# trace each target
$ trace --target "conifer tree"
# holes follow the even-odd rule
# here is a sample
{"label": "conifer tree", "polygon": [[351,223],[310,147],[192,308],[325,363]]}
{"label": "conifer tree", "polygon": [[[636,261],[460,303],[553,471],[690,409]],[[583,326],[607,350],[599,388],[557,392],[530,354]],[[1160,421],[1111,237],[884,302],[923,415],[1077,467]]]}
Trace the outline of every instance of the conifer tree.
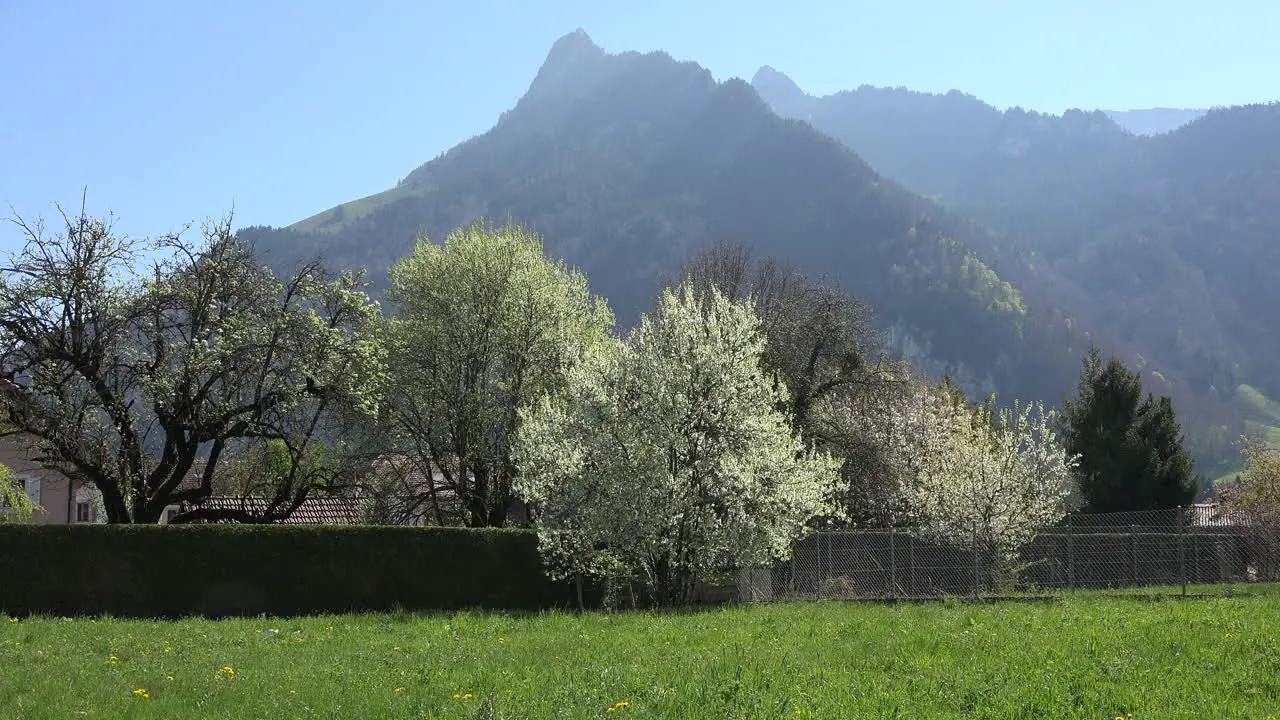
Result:
{"label": "conifer tree", "polygon": [[1188,504],[1194,500],[1199,483],[1193,476],[1193,459],[1186,448],[1171,398],[1148,395],[1143,399],[1141,375],[1114,357],[1104,364],[1099,350],[1093,346],[1085,355],[1075,398],[1064,400],[1065,411],[1061,431],[1068,454],[1081,456],[1077,471],[1084,512],[1111,512],[1157,510]]}

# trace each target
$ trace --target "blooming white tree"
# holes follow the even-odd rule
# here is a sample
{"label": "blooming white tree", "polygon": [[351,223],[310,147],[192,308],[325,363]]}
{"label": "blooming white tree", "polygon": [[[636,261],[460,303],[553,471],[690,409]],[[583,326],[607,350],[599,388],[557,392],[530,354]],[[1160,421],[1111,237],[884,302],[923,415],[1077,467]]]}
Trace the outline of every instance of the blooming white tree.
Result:
{"label": "blooming white tree", "polygon": [[1053,430],[1054,414],[1037,403],[996,410],[992,400],[973,408],[950,388],[917,387],[915,392],[889,397],[865,406],[844,406],[852,424],[878,452],[873,467],[891,476],[885,484],[898,487],[908,517],[903,519],[936,540],[995,552],[1001,561],[1008,561],[1044,527],[1065,516],[1075,489],[1072,473],[1077,459],[1066,454]]}
{"label": "blooming white tree", "polygon": [[700,299],[686,283],[678,291],[665,290],[654,315],[646,316],[624,341],[588,347],[569,373],[567,388],[526,411],[514,454],[520,471],[516,491],[535,508],[541,549],[554,574],[601,573],[606,566],[623,570],[646,585],[655,603],[676,604],[689,602],[700,577],[712,570],[763,565],[788,553],[809,519],[831,510],[827,503],[839,474],[837,461],[806,449],[778,408],[787,391],[766,376],[759,365],[765,342],[750,302],[734,303],[715,291]]}
{"label": "blooming white tree", "polygon": [[1067,455],[1053,432],[1054,415],[1037,402],[996,411],[991,400],[975,408],[944,402],[933,405],[932,426],[926,435],[927,448],[917,481],[910,489],[910,503],[925,520],[925,529],[940,539],[960,543],[976,542],[977,548],[996,552],[1006,562],[1037,535],[1038,530],[1063,518],[1074,489],[1072,470],[1078,460]]}
{"label": "blooming white tree", "polygon": [[909,503],[906,491],[916,483],[929,447],[928,439],[937,429],[938,410],[947,393],[912,377],[908,367],[881,367],[882,378],[871,387],[841,394],[817,409],[815,414],[842,435],[842,445],[846,448],[839,501],[854,526],[880,527],[913,525],[920,520]]}

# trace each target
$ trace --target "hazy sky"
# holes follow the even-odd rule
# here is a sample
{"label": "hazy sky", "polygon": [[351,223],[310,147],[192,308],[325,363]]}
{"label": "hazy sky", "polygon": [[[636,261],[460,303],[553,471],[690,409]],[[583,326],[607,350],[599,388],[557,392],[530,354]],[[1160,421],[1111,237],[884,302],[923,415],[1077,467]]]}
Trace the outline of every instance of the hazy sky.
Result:
{"label": "hazy sky", "polygon": [[[1066,108],[1204,107],[1280,99],[1279,3],[1272,0],[1198,2],[1127,0],[791,2],[660,0],[627,4],[607,0],[322,2],[132,2],[0,0],[0,214],[51,215],[54,201],[75,205],[87,185],[91,212],[116,211],[119,229],[132,236],[154,235],[236,206],[237,224],[287,224],[347,200],[384,190],[421,163],[488,127],[523,94],[554,39],[581,26],[607,51],[662,50],[706,66],[719,78],[749,77],[764,63],[785,72],[811,93],[824,94],[865,83],[937,91],[960,88],[996,105],[1060,112]],[[17,235],[9,225],[0,229],[0,248],[13,248]]]}

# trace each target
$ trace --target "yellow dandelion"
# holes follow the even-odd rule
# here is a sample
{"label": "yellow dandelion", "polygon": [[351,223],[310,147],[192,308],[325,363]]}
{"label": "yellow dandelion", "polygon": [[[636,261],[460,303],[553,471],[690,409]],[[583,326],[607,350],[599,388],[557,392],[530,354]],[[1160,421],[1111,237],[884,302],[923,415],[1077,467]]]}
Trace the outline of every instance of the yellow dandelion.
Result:
{"label": "yellow dandelion", "polygon": [[235,671],[231,666],[225,666],[221,669],[228,675],[234,677]]}
{"label": "yellow dandelion", "polygon": [[466,693],[461,697],[464,699],[470,699],[473,697],[472,693]]}
{"label": "yellow dandelion", "polygon": [[396,693],[401,693],[405,692],[405,688],[403,687],[399,687],[394,689]]}
{"label": "yellow dandelion", "polygon": [[19,619],[16,617],[11,617],[7,619],[9,623],[18,623]]}
{"label": "yellow dandelion", "polygon": [[296,694],[296,690],[292,690],[292,688],[289,692],[289,694],[293,695]]}
{"label": "yellow dandelion", "polygon": [[167,681],[173,681],[174,679],[175,678],[171,675],[167,675],[166,678]]}
{"label": "yellow dandelion", "polygon": [[1230,639],[1234,636],[1230,633],[1226,633],[1225,636],[1226,639]]}
{"label": "yellow dandelion", "polygon": [[133,691],[134,696],[142,696],[148,693],[144,688],[138,688]]}
{"label": "yellow dandelion", "polygon": [[391,649],[394,651],[400,651],[401,648],[398,646],[396,646]]}

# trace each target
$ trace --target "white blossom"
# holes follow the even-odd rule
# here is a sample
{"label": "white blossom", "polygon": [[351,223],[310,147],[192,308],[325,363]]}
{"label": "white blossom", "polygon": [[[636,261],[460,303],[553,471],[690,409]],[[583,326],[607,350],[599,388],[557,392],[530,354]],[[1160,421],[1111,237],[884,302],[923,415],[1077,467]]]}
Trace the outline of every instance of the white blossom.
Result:
{"label": "white blossom", "polygon": [[757,316],[749,303],[734,303],[714,291],[701,303],[686,284],[679,292],[665,291],[656,314],[644,317],[626,340],[589,347],[570,371],[566,388],[527,411],[515,446],[520,471],[516,491],[535,508],[543,554],[557,575],[598,572],[605,563],[623,567],[647,585],[658,602],[688,602],[698,579],[709,571],[765,564],[788,553],[809,519],[830,510],[826,503],[838,476],[838,464],[827,456],[807,451],[778,410],[787,391],[762,373],[759,360],[765,347]]}
{"label": "white blossom", "polygon": [[904,519],[935,540],[994,551],[1007,560],[1035,537],[1039,529],[1060,520],[1067,511],[1075,489],[1071,471],[1078,460],[1067,455],[1052,429],[1054,414],[1037,403],[996,410],[991,401],[973,408],[946,390],[920,387],[914,392],[854,408],[845,407],[851,422],[879,451],[879,461],[874,466],[891,475],[910,517]]}

